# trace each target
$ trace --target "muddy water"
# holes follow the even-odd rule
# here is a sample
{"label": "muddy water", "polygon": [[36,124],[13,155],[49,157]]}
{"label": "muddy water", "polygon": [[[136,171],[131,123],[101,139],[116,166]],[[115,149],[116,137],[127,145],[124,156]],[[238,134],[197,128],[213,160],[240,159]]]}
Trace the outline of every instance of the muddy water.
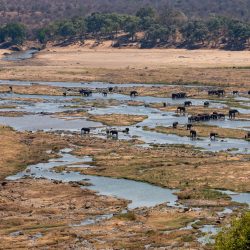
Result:
{"label": "muddy water", "polygon": [[10,54],[5,56],[2,60],[7,61],[19,61],[28,59],[32,58],[34,54],[38,52],[38,50],[32,49],[31,50],[21,51],[14,52]]}
{"label": "muddy water", "polygon": [[50,160],[48,163],[41,163],[34,165],[29,166],[26,170],[17,174],[13,176],[6,178],[10,180],[15,180],[26,177],[40,178],[44,178],[48,179],[61,181],[65,182],[86,180],[93,185],[87,187],[87,188],[98,192],[103,195],[114,196],[131,201],[128,207],[129,209],[133,209],[139,207],[152,207],[159,204],[166,203],[171,206],[176,206],[177,196],[173,194],[177,190],[172,190],[152,185],[146,183],[122,179],[114,179],[106,177],[101,177],[95,176],[85,175],[75,172],[69,172],[57,173],[51,169],[60,166],[74,165],[77,164],[83,167],[92,160],[88,157],[77,157],[67,153],[71,150],[61,151],[62,158]]}

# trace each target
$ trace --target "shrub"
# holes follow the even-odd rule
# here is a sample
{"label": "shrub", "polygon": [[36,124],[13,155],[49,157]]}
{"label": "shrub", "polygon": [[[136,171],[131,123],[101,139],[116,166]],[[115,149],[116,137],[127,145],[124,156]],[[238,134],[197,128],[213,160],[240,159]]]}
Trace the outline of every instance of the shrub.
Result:
{"label": "shrub", "polygon": [[230,227],[225,227],[223,231],[217,236],[216,240],[215,249],[218,250],[249,250],[250,248],[250,212],[246,212],[241,218],[234,219],[232,222]]}

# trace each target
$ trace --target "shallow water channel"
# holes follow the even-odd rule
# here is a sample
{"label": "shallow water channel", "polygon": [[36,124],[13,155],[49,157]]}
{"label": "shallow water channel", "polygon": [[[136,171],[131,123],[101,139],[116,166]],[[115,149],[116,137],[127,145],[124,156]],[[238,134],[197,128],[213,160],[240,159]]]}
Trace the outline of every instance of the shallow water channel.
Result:
{"label": "shallow water channel", "polygon": [[[131,100],[130,96],[118,94],[111,94],[106,98],[99,93],[95,93],[90,97],[82,99],[88,101],[103,99],[113,99],[125,102],[119,105],[106,108],[87,108],[83,106],[82,109],[91,114],[97,115],[114,114],[146,115],[149,117],[142,122],[130,127],[130,135],[120,134],[120,139],[130,139],[134,136],[139,138],[148,144],[181,144],[192,145],[196,147],[211,151],[229,150],[236,153],[243,153],[245,154],[250,152],[250,143],[245,140],[227,139],[212,141],[208,138],[201,138],[197,140],[192,140],[188,137],[183,137],[172,134],[165,134],[142,130],[142,127],[146,126],[152,128],[159,126],[172,126],[172,123],[176,121],[183,125],[187,123],[187,116],[178,116],[173,112],[164,112],[157,109],[140,106],[129,106],[125,103]],[[26,130],[31,131],[44,130],[46,131],[51,130],[78,131],[83,127],[91,127],[93,134],[97,135],[101,133],[105,127],[101,123],[89,121],[86,118],[68,117],[68,119],[60,119],[52,116],[54,112],[71,111],[77,110],[77,108],[67,108],[67,106],[78,104],[71,95],[66,97],[60,96],[32,95],[25,95],[6,93],[0,94],[0,103],[7,105],[17,105],[17,108],[11,109],[5,109],[5,111],[24,111],[31,114],[19,117],[0,117],[0,123],[11,126],[18,130]],[[207,124],[216,125],[220,127],[249,129],[250,125],[250,120],[242,121],[237,120],[233,121],[227,119],[224,121],[212,121]],[[169,98],[162,98],[142,96],[135,99],[140,100],[146,103],[160,103],[167,100],[171,105],[183,102],[183,100],[173,100]],[[41,102],[34,102],[30,103],[27,101],[23,103],[16,101],[16,98],[27,98],[27,100],[37,99],[41,99]],[[202,104],[203,100],[191,100],[196,105]],[[211,104],[215,106],[222,105],[215,102]],[[49,115],[40,115],[41,112],[51,114]]]}
{"label": "shallow water channel", "polygon": [[28,49],[30,50],[20,51],[12,52],[12,53],[5,55],[2,59],[2,60],[7,61],[20,61],[32,58],[34,54],[38,52],[38,50],[34,49]]}
{"label": "shallow water channel", "polygon": [[89,167],[88,163],[91,162],[91,158],[87,156],[85,157],[77,157],[69,153],[70,150],[63,150],[61,153],[61,158],[51,160],[47,163],[41,163],[29,166],[26,170],[15,175],[7,178],[9,180],[15,180],[26,177],[41,178],[66,182],[86,180],[93,185],[86,188],[96,191],[102,195],[113,196],[131,201],[132,202],[128,205],[128,209],[133,209],[139,207],[150,207],[167,202],[169,206],[176,206],[177,196],[173,194],[176,190],[167,189],[141,182],[123,179],[116,179],[104,177],[85,175],[75,172],[68,172],[58,173],[53,170],[54,167],[65,166],[69,166],[71,165],[84,168]]}

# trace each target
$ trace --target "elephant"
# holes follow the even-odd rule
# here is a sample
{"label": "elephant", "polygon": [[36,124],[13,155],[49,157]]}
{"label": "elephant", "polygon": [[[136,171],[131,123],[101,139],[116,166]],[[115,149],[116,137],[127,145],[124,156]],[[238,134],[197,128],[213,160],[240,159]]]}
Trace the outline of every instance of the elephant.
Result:
{"label": "elephant", "polygon": [[217,136],[218,138],[218,133],[211,132],[210,134],[210,138],[211,140],[215,140],[216,138]]}
{"label": "elephant", "polygon": [[190,137],[193,139],[197,138],[197,132],[195,130],[191,130],[190,133]]}
{"label": "elephant", "polygon": [[178,107],[177,109],[177,113],[181,113],[180,114],[182,113],[185,114],[186,110],[186,108],[184,107]]}
{"label": "elephant", "polygon": [[190,129],[194,126],[190,123],[188,123],[186,127],[187,127],[187,130],[192,130]]}
{"label": "elephant", "polygon": [[179,123],[178,122],[174,122],[173,124],[173,128],[176,129]]}
{"label": "elephant", "polygon": [[192,102],[190,101],[186,101],[185,103],[184,101],[184,106],[187,107],[192,105]]}
{"label": "elephant", "polygon": [[90,132],[90,128],[82,128],[81,131],[81,135],[85,134],[89,134]]}
{"label": "elephant", "polygon": [[236,114],[239,114],[239,111],[235,109],[231,110],[229,110],[229,119],[234,119],[236,116]]}
{"label": "elephant", "polygon": [[137,91],[131,91],[130,93],[130,97],[135,97],[139,95]]}

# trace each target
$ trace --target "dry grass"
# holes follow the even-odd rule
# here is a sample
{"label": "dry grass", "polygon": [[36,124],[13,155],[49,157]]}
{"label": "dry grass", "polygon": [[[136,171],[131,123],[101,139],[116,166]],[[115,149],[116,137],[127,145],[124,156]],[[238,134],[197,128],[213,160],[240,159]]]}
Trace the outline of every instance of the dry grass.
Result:
{"label": "dry grass", "polygon": [[[33,248],[43,249],[49,247],[55,249],[63,243],[64,247],[75,242],[77,236],[70,224],[76,224],[88,217],[94,216],[99,214],[117,212],[127,206],[125,201],[110,197],[98,196],[92,191],[82,189],[78,186],[62,183],[55,183],[45,180],[29,180],[27,179],[14,182],[9,182],[3,187],[0,186],[1,213],[0,230],[1,244],[0,249],[8,249],[9,247],[17,249],[27,249],[30,245],[30,237],[40,232],[43,236],[33,241]],[[20,231],[23,233],[14,237],[9,235],[10,233]]]}
{"label": "dry grass", "polygon": [[149,225],[154,229],[163,230],[172,230],[177,229],[183,227],[189,223],[190,222],[194,220],[195,216],[198,214],[194,213],[189,213],[185,214],[168,211],[161,212],[160,215],[158,211],[151,211],[146,219],[146,223]]}
{"label": "dry grass", "polygon": [[207,83],[219,85],[226,85],[249,86],[250,82],[250,75],[249,70],[250,64],[248,51],[238,52],[232,52],[213,50],[203,50],[193,51],[170,49],[163,50],[159,49],[144,50],[136,49],[113,49],[109,48],[101,49],[75,48],[70,47],[66,48],[54,48],[42,51],[33,59],[22,62],[0,62],[2,67],[0,74],[0,79],[13,79],[53,81],[99,81],[123,83],[130,82],[163,83],[175,82],[184,83]]}
{"label": "dry grass", "polygon": [[143,115],[133,115],[115,114],[112,114],[108,115],[89,115],[89,120],[100,122],[108,126],[129,126],[134,125],[140,122],[141,122],[147,118],[147,116]]}
{"label": "dry grass", "polygon": [[56,136],[52,136],[44,133],[31,134],[27,133],[19,133],[14,131],[10,128],[0,126],[0,149],[1,153],[0,162],[0,180],[4,179],[5,177],[15,173],[23,169],[28,165],[31,164],[45,161],[49,159],[49,158],[54,156],[49,156],[46,152],[46,150],[51,149],[58,149],[66,146],[66,144],[63,140]]}
{"label": "dry grass", "polygon": [[[12,86],[13,90],[13,93],[19,94],[32,95],[63,95],[63,92],[66,91],[62,88],[50,86],[37,85],[35,84],[36,85],[26,86]],[[0,86],[0,92],[9,92],[9,88],[8,85],[4,85]]]}
{"label": "dry grass", "polygon": [[[196,131],[197,133],[197,137],[210,137],[210,132],[218,133],[220,139],[221,138],[227,138],[240,139],[244,139],[246,134],[246,131],[238,129],[235,129],[223,128],[215,126],[203,124],[194,124],[192,129]],[[171,127],[167,127],[159,126],[160,127],[153,128],[149,128],[145,127],[144,129],[146,130],[155,131],[160,133],[169,134],[175,134],[181,136],[190,136],[190,131],[185,128],[187,127],[179,126],[176,130]]]}

